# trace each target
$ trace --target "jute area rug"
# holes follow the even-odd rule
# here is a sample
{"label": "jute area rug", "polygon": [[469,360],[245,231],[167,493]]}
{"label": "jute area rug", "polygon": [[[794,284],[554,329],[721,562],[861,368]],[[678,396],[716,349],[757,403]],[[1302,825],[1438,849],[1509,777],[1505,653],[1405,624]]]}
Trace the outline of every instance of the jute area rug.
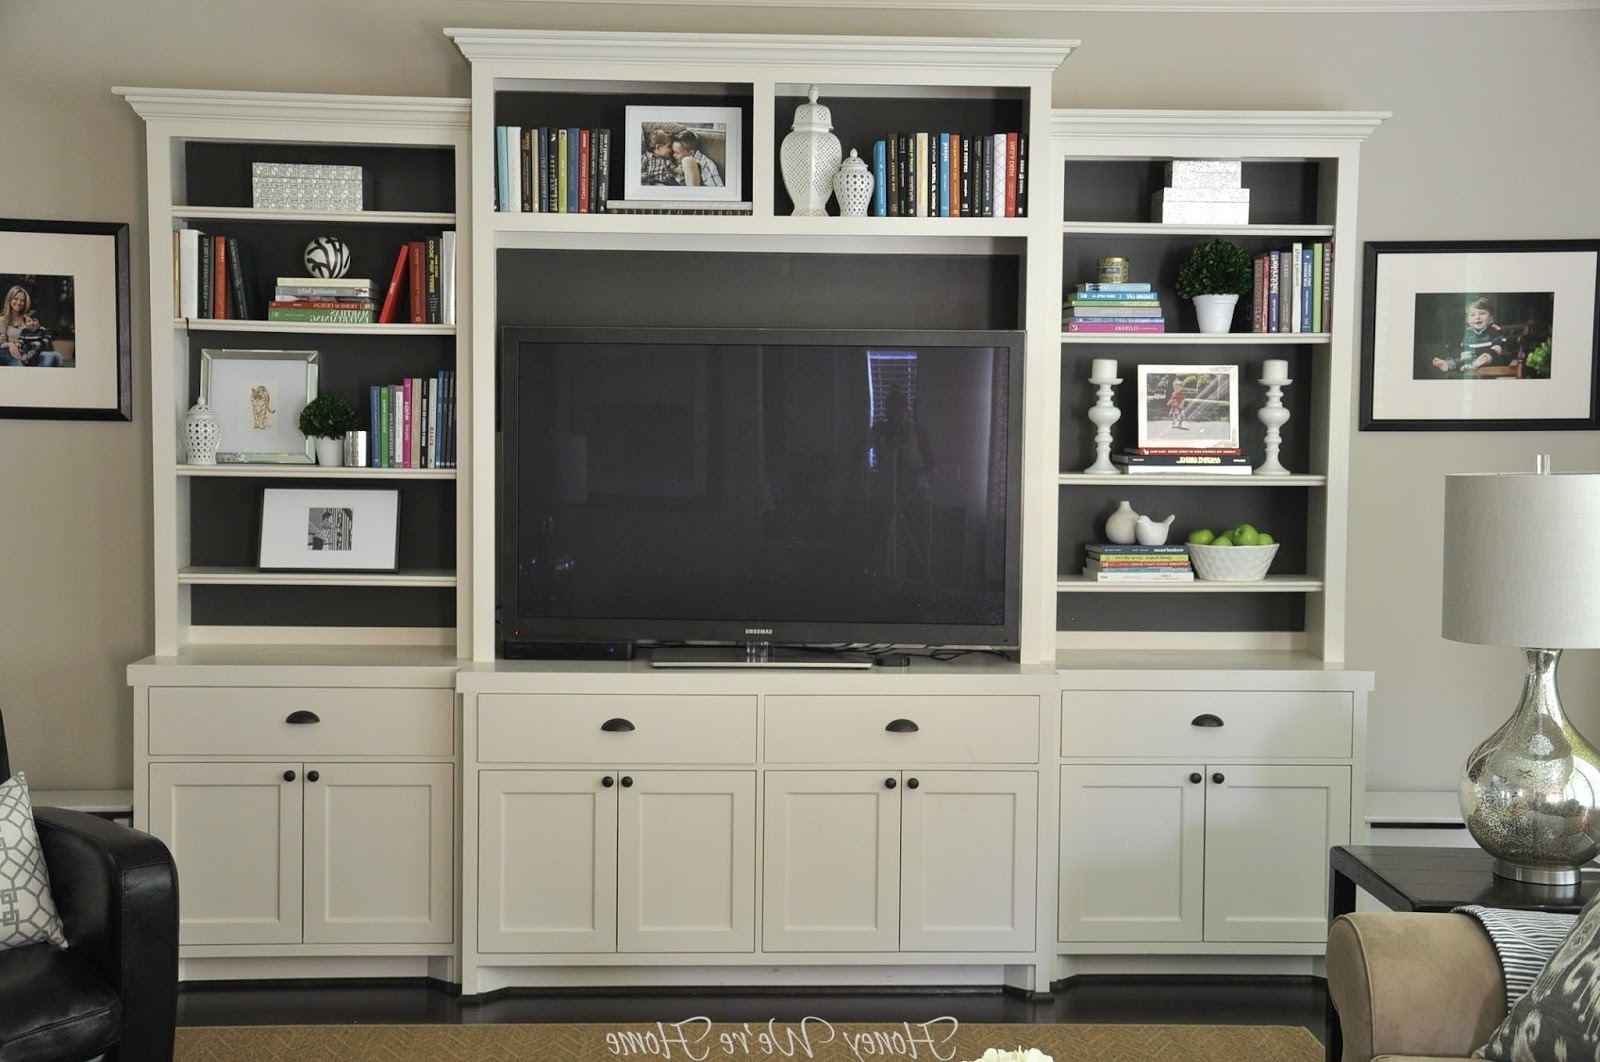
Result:
{"label": "jute area rug", "polygon": [[799,1023],[714,1024],[694,1021],[656,1024],[319,1025],[178,1028],[174,1062],[617,1062],[971,1062],[989,1048],[1009,1051],[1034,1047],[1060,1062],[1321,1062],[1324,1050],[1306,1028],[1277,1026],[956,1024],[953,1020],[905,1023],[830,1023],[812,1019]]}

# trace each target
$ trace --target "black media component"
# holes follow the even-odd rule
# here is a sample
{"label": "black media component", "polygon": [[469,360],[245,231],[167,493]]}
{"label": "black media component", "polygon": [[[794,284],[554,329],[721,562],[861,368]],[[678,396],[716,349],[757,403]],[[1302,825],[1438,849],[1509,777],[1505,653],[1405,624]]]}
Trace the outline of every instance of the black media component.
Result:
{"label": "black media component", "polygon": [[581,641],[535,641],[507,639],[502,648],[502,657],[508,659],[547,660],[632,660],[637,647],[631,642]]}
{"label": "black media component", "polygon": [[505,326],[501,331],[497,604],[504,655],[580,658],[556,645],[650,642],[721,646],[921,645],[1011,650],[1019,643],[1023,333],[1013,331],[714,329]]}

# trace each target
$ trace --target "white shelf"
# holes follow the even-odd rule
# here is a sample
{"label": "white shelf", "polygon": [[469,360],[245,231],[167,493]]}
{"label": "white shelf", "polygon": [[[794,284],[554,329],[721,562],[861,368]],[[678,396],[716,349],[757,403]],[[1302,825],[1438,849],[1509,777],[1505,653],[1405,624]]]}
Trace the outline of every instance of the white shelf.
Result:
{"label": "white shelf", "polygon": [[1103,235],[1164,237],[1171,236],[1215,237],[1285,237],[1305,240],[1332,237],[1334,228],[1329,225],[1276,225],[1254,224],[1232,225],[1186,224],[1154,222],[1105,223],[1101,222],[1062,222],[1062,232],[1068,235]]}
{"label": "white shelf", "polygon": [[188,220],[218,220],[248,222],[283,223],[406,225],[437,225],[453,228],[457,223],[457,214],[449,212],[364,211],[321,211],[191,206],[173,206],[173,217]]}
{"label": "white shelf", "polygon": [[1067,486],[1092,486],[1113,484],[1149,486],[1214,487],[1248,486],[1263,487],[1318,487],[1327,485],[1327,476],[1315,474],[1259,475],[1216,474],[1212,473],[1094,474],[1071,472],[1059,474],[1058,483]]}
{"label": "white shelf", "polygon": [[1062,332],[1061,343],[1100,343],[1142,345],[1152,344],[1217,345],[1251,345],[1262,344],[1285,345],[1327,345],[1331,340],[1330,333],[1265,333],[1243,332],[1216,333],[1180,332],[1150,333],[1076,333]]}
{"label": "white shelf", "polygon": [[344,335],[386,335],[390,336],[413,335],[454,335],[457,331],[457,325],[395,323],[349,324],[272,321],[257,319],[232,319],[178,318],[173,321],[173,327],[196,332],[251,332]]}
{"label": "white shelf", "polygon": [[215,465],[198,465],[182,464],[177,466],[176,475],[187,477],[246,478],[284,478],[330,480],[350,478],[420,480],[455,480],[458,474],[458,469],[420,468],[393,468],[346,466],[336,467],[308,464],[240,463],[224,463]]}
{"label": "white shelf", "polygon": [[178,569],[178,582],[189,585],[353,586],[394,587],[455,587],[458,581],[455,572],[443,570],[419,570],[390,573],[355,572],[265,572],[252,568],[221,566],[190,566]]}
{"label": "white shelf", "polygon": [[922,239],[1023,238],[1029,234],[1029,218],[961,217],[918,218],[894,217],[804,217],[764,215],[597,213],[566,214],[492,212],[490,227],[498,233],[559,233],[610,234],[633,233],[683,233],[746,236],[821,237],[848,239],[914,236]]}
{"label": "white shelf", "polygon": [[1056,587],[1058,593],[1126,593],[1131,592],[1173,594],[1210,593],[1304,593],[1321,591],[1324,585],[1322,580],[1300,575],[1268,576],[1261,580],[1240,582],[1216,581],[1196,579],[1192,582],[1155,582],[1141,583],[1119,582],[1098,582],[1086,576],[1061,576]]}

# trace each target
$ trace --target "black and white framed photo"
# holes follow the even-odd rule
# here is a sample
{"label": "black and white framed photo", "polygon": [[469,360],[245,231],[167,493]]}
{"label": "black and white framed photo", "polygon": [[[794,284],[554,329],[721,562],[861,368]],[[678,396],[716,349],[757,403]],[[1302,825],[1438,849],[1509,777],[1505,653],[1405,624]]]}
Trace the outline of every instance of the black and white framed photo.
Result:
{"label": "black and white framed photo", "polygon": [[394,572],[397,567],[399,490],[269,488],[263,491],[259,560],[261,570]]}
{"label": "black and white framed photo", "polygon": [[1238,365],[1204,365],[1147,364],[1137,366],[1137,445],[1142,448],[1238,449],[1240,445]]}
{"label": "black and white framed photo", "polygon": [[738,107],[635,105],[625,108],[624,151],[624,189],[626,199],[716,204],[742,200],[742,115]]}
{"label": "black and white framed photo", "polygon": [[218,463],[313,463],[314,441],[300,433],[297,417],[307,402],[317,394],[318,367],[316,351],[204,349],[201,356],[199,396],[219,417],[219,441],[216,459]]}
{"label": "black and white framed photo", "polygon": [[70,222],[0,219],[0,346],[0,416],[20,418],[131,420],[131,324],[129,294],[129,226],[125,223]]}
{"label": "black and white framed photo", "polygon": [[1600,353],[1600,240],[1365,243],[1363,323],[1359,423],[1361,430],[1591,430],[1599,426],[1596,359]]}

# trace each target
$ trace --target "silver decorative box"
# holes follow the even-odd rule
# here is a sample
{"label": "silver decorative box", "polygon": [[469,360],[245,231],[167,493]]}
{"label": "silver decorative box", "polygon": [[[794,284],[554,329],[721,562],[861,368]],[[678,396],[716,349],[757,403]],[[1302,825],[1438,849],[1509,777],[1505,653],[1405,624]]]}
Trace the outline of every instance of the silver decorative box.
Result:
{"label": "silver decorative box", "polygon": [[363,172],[360,166],[254,162],[252,166],[252,201],[255,208],[264,209],[348,212],[357,212],[363,209]]}
{"label": "silver decorative box", "polygon": [[1174,224],[1244,225],[1249,223],[1249,202],[1189,201],[1163,201],[1162,193],[1157,192],[1152,198],[1152,215],[1160,222]]}
{"label": "silver decorative box", "polygon": [[1195,188],[1240,188],[1242,181],[1242,164],[1240,160],[1175,160],[1166,164],[1165,171],[1166,184],[1170,187]]}

